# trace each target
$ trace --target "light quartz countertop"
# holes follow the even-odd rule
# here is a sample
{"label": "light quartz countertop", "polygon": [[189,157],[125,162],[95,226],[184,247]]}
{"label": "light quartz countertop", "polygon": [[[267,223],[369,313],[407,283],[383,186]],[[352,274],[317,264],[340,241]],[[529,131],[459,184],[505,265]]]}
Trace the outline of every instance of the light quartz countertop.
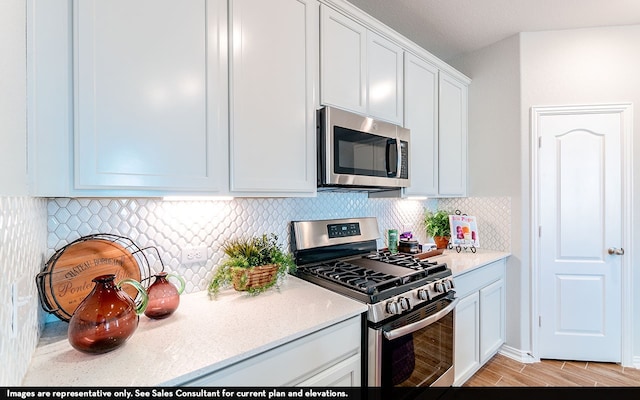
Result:
{"label": "light quartz countertop", "polygon": [[509,257],[510,253],[488,250],[477,249],[475,254],[469,250],[462,250],[458,253],[455,249],[446,249],[443,254],[435,257],[430,257],[428,261],[445,262],[452,271],[455,280],[455,277],[494,262]]}
{"label": "light quartz countertop", "polygon": [[207,374],[367,311],[366,305],[289,275],[279,289],[273,289],[253,297],[230,289],[222,290],[216,300],[211,300],[206,291],[182,295],[179,307],[174,314],[163,320],[152,320],[141,314],[138,328],[124,345],[108,353],[96,355],[82,353],[72,348],[67,339],[67,322],[50,323],[46,327],[22,384],[26,386],[171,386]]}

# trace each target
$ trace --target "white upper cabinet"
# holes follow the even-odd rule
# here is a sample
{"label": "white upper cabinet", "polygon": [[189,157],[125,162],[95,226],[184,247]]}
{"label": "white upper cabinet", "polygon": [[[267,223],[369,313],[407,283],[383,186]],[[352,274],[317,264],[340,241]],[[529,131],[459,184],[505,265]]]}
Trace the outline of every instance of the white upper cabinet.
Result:
{"label": "white upper cabinet", "polygon": [[27,2],[27,92],[28,160],[30,195],[56,197],[101,196],[151,196],[199,194],[268,197],[316,195],[316,109],[321,105],[330,105],[407,127],[412,131],[410,163],[411,186],[403,196],[462,196],[466,195],[467,141],[467,78],[345,0],[226,0],[58,0]]}
{"label": "white upper cabinet", "polygon": [[226,67],[226,2],[218,0],[209,1],[141,0],[133,2],[126,0],[82,1],[74,2],[74,123],[74,173],[76,189],[131,189],[225,192],[227,188]]}
{"label": "white upper cabinet", "polygon": [[367,114],[367,98],[366,55],[367,41],[366,28],[360,24],[330,8],[322,5],[320,9],[321,15],[321,41],[320,46],[321,102],[325,105],[337,106],[363,114]]}
{"label": "white upper cabinet", "polygon": [[403,48],[368,30],[367,35],[367,101],[369,114],[383,120],[392,121],[400,126],[403,122]]}
{"label": "white upper cabinet", "polygon": [[441,70],[439,82],[439,169],[439,196],[444,197],[461,197],[467,195],[467,138],[468,88],[467,84],[456,79]]}
{"label": "white upper cabinet", "polygon": [[437,196],[438,190],[438,68],[410,53],[405,53],[405,61],[404,65],[405,71],[405,127],[410,129],[411,140],[409,157],[411,186],[404,189],[404,196]]}
{"label": "white upper cabinet", "polygon": [[323,5],[321,9],[321,77],[321,103],[338,107],[401,125],[403,121],[403,50],[400,46],[368,29],[359,23],[331,8]]}
{"label": "white upper cabinet", "polygon": [[277,196],[292,195],[314,195],[316,190],[315,143],[315,119],[317,83],[319,4],[314,0],[275,0],[271,1],[233,0],[230,4],[230,48],[232,53],[230,67],[230,172],[231,192],[235,195]]}
{"label": "white upper cabinet", "polygon": [[408,197],[426,196],[431,197],[456,197],[465,196],[467,192],[467,107],[468,85],[411,53],[405,53],[405,127],[411,130],[410,159],[410,170],[411,186],[403,190],[403,196]]}

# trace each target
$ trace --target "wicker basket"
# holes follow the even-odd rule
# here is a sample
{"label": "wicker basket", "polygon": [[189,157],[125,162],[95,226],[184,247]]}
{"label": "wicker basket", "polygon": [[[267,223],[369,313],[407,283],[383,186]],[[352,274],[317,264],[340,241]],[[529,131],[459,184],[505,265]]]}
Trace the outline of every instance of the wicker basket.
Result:
{"label": "wicker basket", "polygon": [[275,281],[278,268],[278,264],[271,264],[267,265],[263,265],[250,268],[234,268],[232,272],[233,276],[232,280],[234,289],[238,291],[245,291],[251,289],[261,288],[270,284]]}

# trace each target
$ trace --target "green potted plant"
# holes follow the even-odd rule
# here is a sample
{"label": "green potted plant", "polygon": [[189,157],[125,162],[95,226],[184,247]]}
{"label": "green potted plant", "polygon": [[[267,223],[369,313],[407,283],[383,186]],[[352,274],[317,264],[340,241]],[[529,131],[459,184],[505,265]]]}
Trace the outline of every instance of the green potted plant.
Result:
{"label": "green potted plant", "polygon": [[278,244],[278,237],[274,234],[267,235],[263,234],[263,236],[233,239],[226,242],[222,249],[227,258],[218,267],[208,286],[209,297],[215,298],[221,288],[232,284],[236,291],[245,291],[249,294],[254,295],[261,293],[272,287],[286,274],[294,271],[296,267],[291,254],[284,251]]}
{"label": "green potted plant", "polygon": [[449,213],[442,210],[436,211],[427,211],[425,214],[424,222],[427,234],[434,239],[437,248],[442,249],[446,248],[449,242],[450,236]]}

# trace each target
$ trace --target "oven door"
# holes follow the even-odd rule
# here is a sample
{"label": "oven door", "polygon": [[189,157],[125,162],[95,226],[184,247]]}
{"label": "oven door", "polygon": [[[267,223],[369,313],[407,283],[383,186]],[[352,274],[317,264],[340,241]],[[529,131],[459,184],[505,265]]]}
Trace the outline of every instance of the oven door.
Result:
{"label": "oven door", "polygon": [[399,387],[452,386],[454,379],[454,310],[458,300],[452,291],[448,296],[411,312],[380,327],[369,327],[369,357],[368,386]]}

